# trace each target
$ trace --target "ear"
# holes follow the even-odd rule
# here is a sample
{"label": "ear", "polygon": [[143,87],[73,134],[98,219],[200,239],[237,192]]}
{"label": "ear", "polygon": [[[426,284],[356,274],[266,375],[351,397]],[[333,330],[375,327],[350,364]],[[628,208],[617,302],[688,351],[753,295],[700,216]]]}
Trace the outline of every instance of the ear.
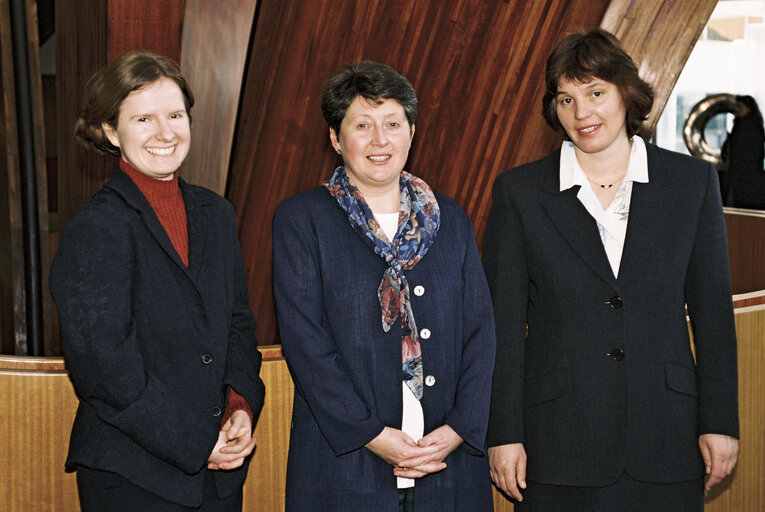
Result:
{"label": "ear", "polygon": [[336,133],[334,129],[333,128],[329,128],[329,137],[332,145],[335,150],[336,151],[340,150],[340,144]]}
{"label": "ear", "polygon": [[107,138],[111,144],[120,149],[119,139],[117,135],[116,130],[106,122],[102,123],[102,128]]}
{"label": "ear", "polygon": [[410,128],[410,146],[413,139],[415,132],[415,126],[413,123]]}

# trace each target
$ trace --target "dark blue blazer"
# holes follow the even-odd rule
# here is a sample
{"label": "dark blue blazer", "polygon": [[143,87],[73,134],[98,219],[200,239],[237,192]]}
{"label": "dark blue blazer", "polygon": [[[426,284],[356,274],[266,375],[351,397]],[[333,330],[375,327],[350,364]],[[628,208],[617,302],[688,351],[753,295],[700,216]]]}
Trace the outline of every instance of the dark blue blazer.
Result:
{"label": "dark blue blazer", "polygon": [[[187,506],[198,506],[202,500],[205,464],[217,440],[229,386],[244,396],[256,417],[264,399],[264,387],[259,377],[261,358],[253,338],[254,318],[248,307],[248,294],[233,210],[225,200],[210,191],[179,180],[186,208],[189,246],[189,267],[184,265],[148,202],[131,179],[118,168],[103,188],[81,206],[67,224],[50,273],[50,286],[60,314],[64,357],[80,402],[72,432],[66,466],[71,470],[80,465],[118,473],[135,484],[166,499]],[[214,473],[219,495],[224,498],[244,483],[247,466],[234,471]]]}
{"label": "dark blue blazer", "polygon": [[[629,221],[618,280],[613,275],[594,220],[577,198],[578,187],[559,191],[559,150],[543,159],[506,172],[497,178],[484,241],[483,260],[494,303],[498,342],[488,439],[489,446],[524,441],[528,457],[528,478],[545,484],[599,486],[614,483],[625,469],[636,479],[652,482],[673,482],[701,477],[704,472],[697,436],[711,432],[738,437],[736,347],[725,231],[717,174],[710,164],[647,144],[649,183],[634,183]],[[694,363],[686,320],[686,304],[693,325],[696,359]]]}
{"label": "dark blue blazer", "polygon": [[[387,333],[383,332],[377,290],[387,265],[352,228],[345,213],[324,187],[318,187],[283,201],[274,216],[274,292],[282,346],[296,384],[287,474],[287,511],[398,511],[398,499],[393,468],[364,447],[387,426],[400,429],[402,411],[401,328],[399,322]],[[484,450],[495,343],[490,297],[478,255],[471,223],[458,204],[438,194],[442,222],[436,239],[423,259],[406,273],[410,288],[424,287],[423,295],[410,294],[418,329],[430,329],[430,338],[421,340],[425,375],[435,378],[433,386],[425,386],[422,401],[426,433],[447,423],[466,441],[446,459],[447,469],[416,481],[416,511],[491,511],[491,484]]]}

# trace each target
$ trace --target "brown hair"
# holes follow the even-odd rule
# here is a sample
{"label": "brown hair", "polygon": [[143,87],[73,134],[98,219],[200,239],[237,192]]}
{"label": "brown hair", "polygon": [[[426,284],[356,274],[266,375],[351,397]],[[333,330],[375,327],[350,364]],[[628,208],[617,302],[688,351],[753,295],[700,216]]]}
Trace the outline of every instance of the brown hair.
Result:
{"label": "brown hair", "polygon": [[356,97],[360,96],[376,103],[381,103],[385,99],[392,99],[399,103],[402,107],[410,127],[414,125],[417,112],[418,102],[414,88],[403,76],[387,65],[372,61],[358,61],[340,68],[327,80],[322,89],[321,96],[321,110],[328,125],[339,137],[341,124],[350,105]]}
{"label": "brown hair", "polygon": [[191,122],[190,111],[194,103],[194,96],[186,80],[176,63],[166,57],[144,50],[125,53],[106,66],[97,71],[89,80],[86,87],[86,95],[84,105],[79,113],[75,128],[75,135],[82,144],[99,152],[120,156],[120,150],[109,141],[103,129],[104,122],[116,129],[121,104],[130,93],[152,84],[163,77],[173,80],[179,87],[183,95],[186,111]]}
{"label": "brown hair", "polygon": [[545,80],[546,89],[542,102],[542,111],[547,123],[567,140],[569,139],[558,119],[556,98],[559,80],[563,78],[575,82],[586,82],[597,78],[613,84],[618,88],[626,109],[626,124],[627,134],[629,138],[637,133],[643,121],[647,119],[652,107],[654,95],[652,87],[640,77],[632,59],[621,47],[617,38],[607,31],[600,29],[594,29],[589,31],[570,35],[563,39],[553,50],[547,60]]}

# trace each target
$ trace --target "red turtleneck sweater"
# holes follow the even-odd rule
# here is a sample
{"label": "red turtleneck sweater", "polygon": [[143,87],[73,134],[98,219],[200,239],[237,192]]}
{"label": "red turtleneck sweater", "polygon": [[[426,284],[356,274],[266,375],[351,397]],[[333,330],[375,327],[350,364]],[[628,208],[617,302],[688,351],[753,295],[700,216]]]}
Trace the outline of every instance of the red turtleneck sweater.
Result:
{"label": "red turtleneck sweater", "polygon": [[[120,169],[127,174],[136,185],[147,200],[156,215],[174,247],[184,264],[188,267],[188,237],[186,212],[181,189],[178,183],[177,174],[173,174],[172,179],[165,181],[153,178],[138,171],[125,161],[120,159]],[[220,425],[225,425],[233,412],[237,410],[244,410],[253,420],[253,414],[246,400],[231,387],[226,410]]]}

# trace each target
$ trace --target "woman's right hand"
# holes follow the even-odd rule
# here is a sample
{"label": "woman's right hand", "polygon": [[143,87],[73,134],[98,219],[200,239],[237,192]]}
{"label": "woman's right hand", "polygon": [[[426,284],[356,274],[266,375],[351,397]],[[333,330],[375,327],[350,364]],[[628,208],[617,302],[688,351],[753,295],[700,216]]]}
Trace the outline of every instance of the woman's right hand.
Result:
{"label": "woman's right hand", "polygon": [[429,461],[432,455],[447,447],[446,443],[438,443],[423,447],[419,446],[410,436],[400,430],[389,427],[385,427],[379,435],[365,445],[365,446],[377,456],[392,466],[398,467],[401,461],[406,461],[410,467],[419,466]]}

